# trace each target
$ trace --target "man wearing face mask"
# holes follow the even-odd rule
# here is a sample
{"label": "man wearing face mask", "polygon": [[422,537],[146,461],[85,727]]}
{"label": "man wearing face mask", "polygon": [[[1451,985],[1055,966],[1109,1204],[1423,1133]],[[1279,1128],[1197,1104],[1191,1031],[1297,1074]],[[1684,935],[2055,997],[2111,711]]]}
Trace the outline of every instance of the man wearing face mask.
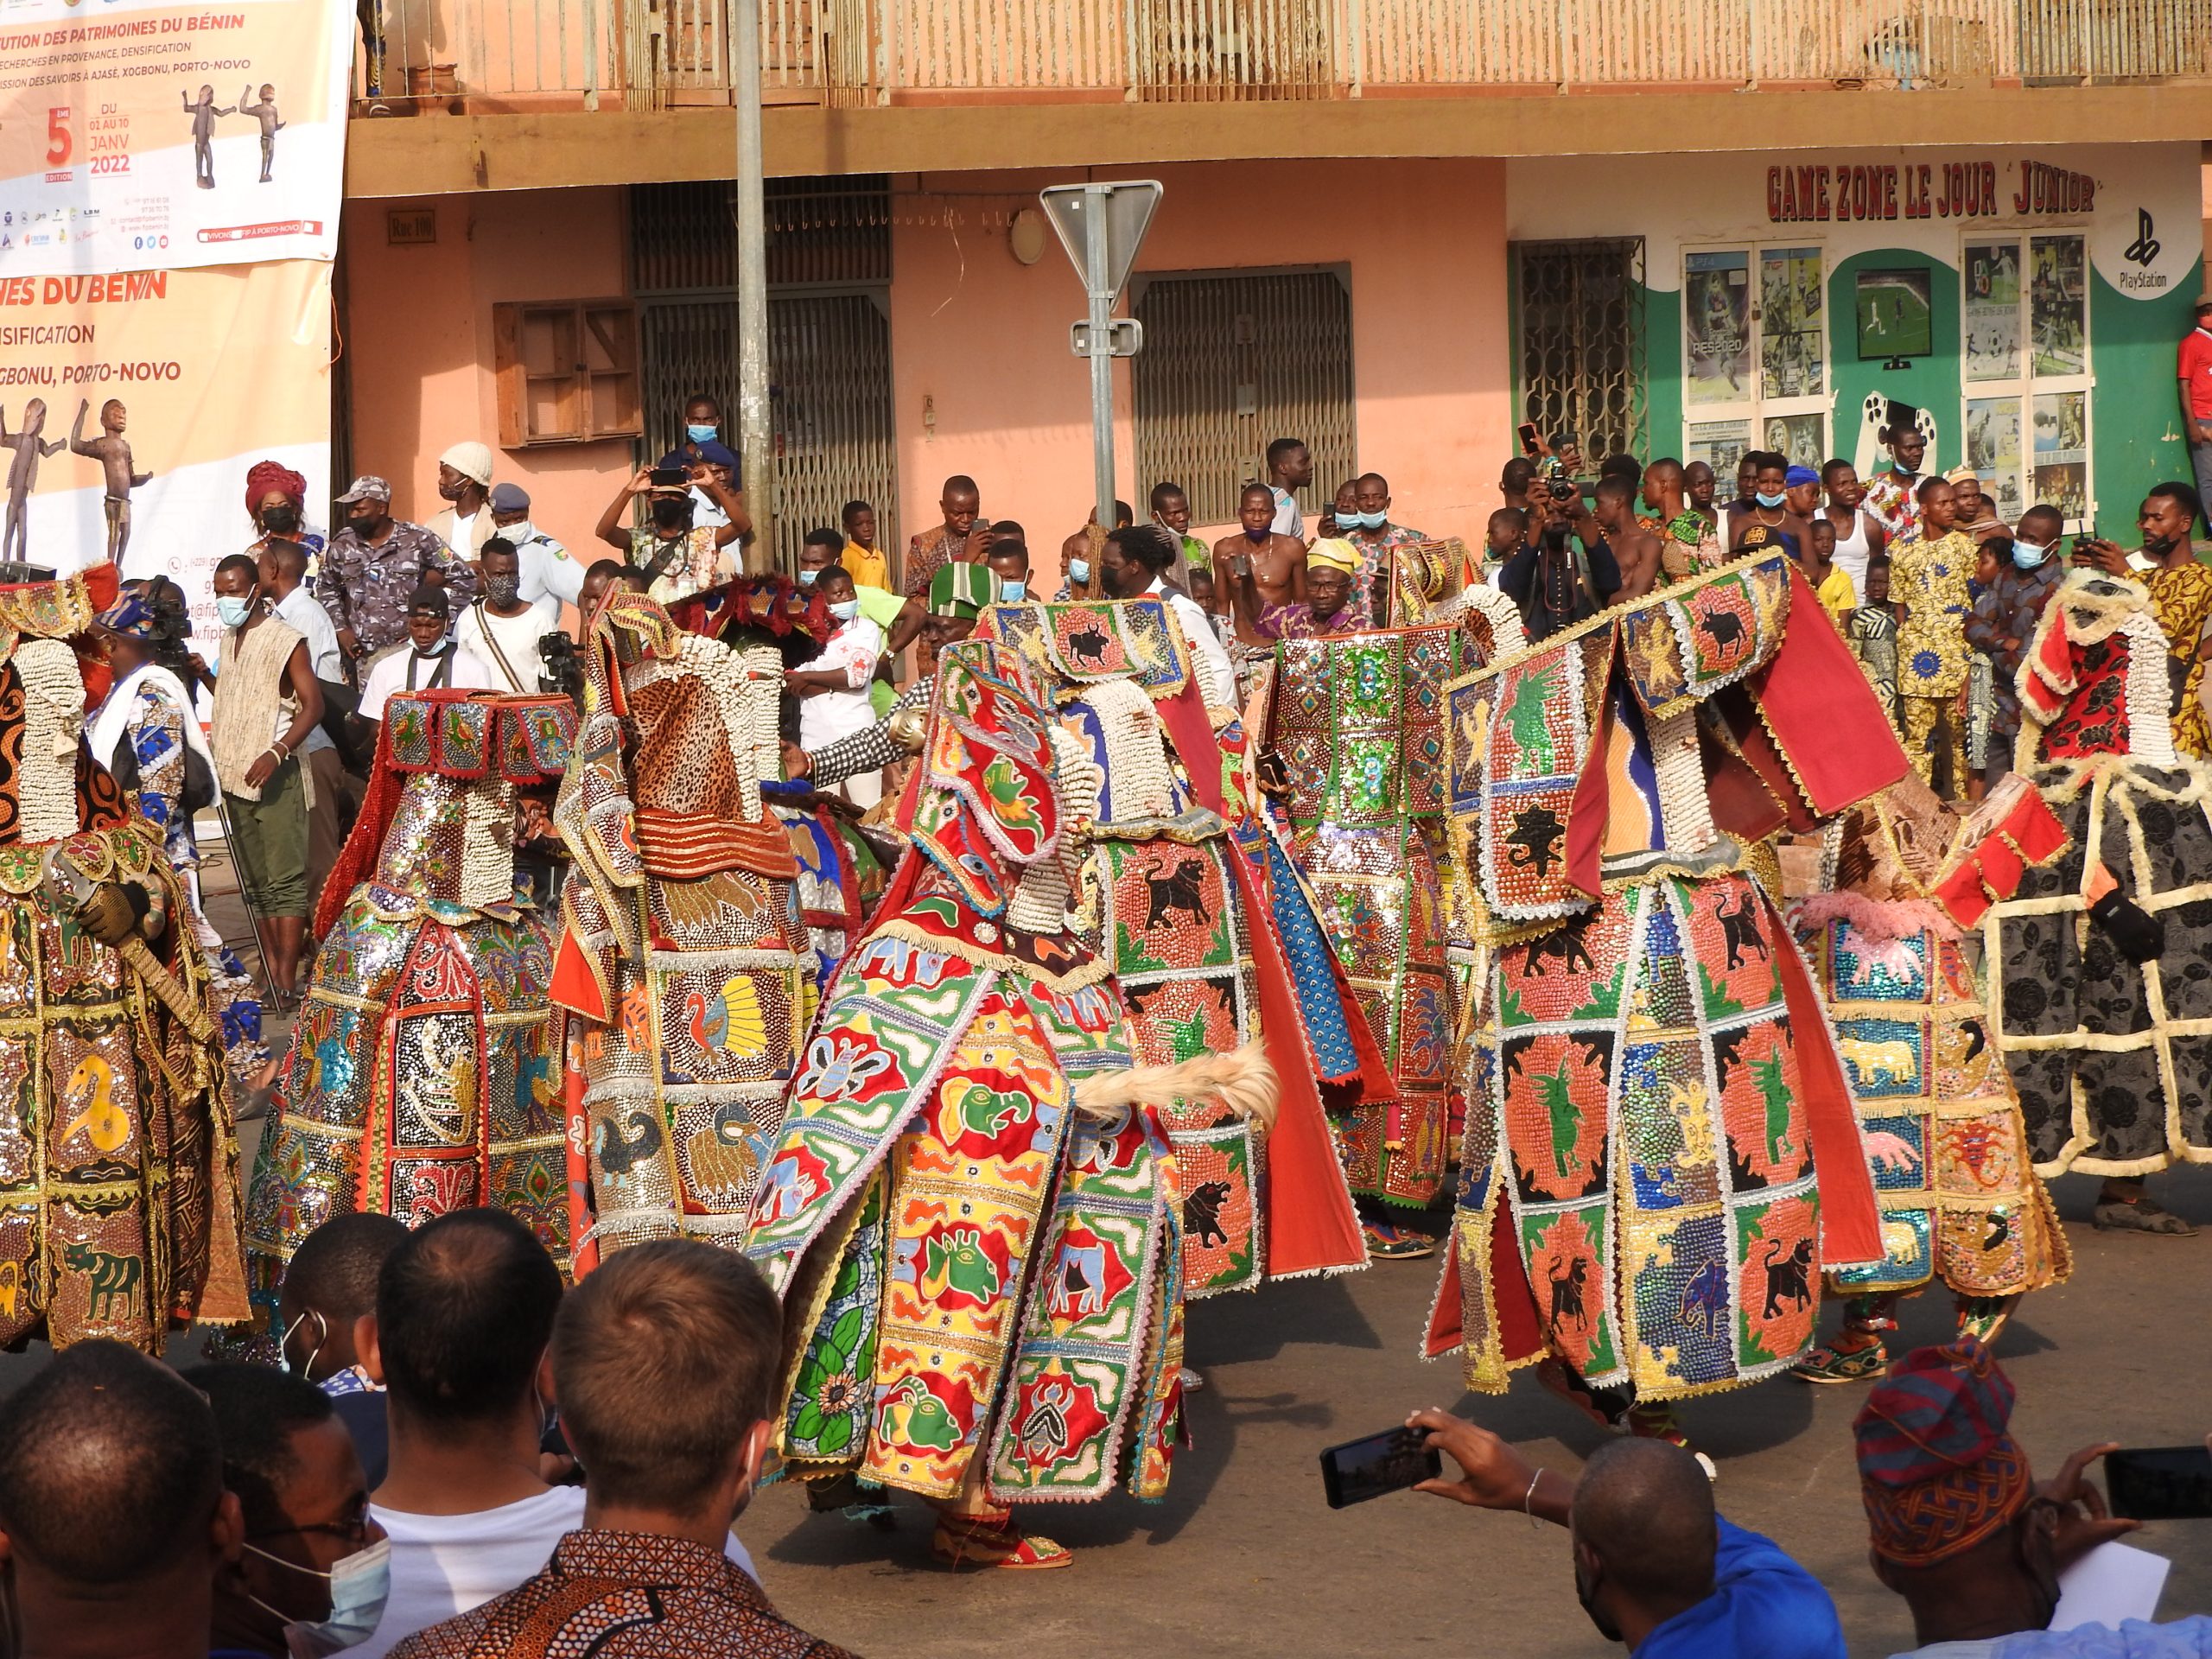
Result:
{"label": "man wearing face mask", "polygon": [[454,444],[439,459],[435,487],[440,499],[447,504],[428,521],[425,527],[465,561],[474,564],[485,542],[493,535],[493,526],[487,505],[493,459],[489,446],[473,441]]}
{"label": "man wearing face mask", "polygon": [[1359,554],[1360,568],[1355,577],[1352,606],[1359,626],[1386,626],[1394,572],[1393,550],[1428,540],[1423,532],[1389,520],[1391,498],[1388,481],[1380,474],[1368,473],[1355,481],[1355,510],[1349,515],[1339,510],[1335,514],[1338,533],[1350,541]]}
{"label": "man wearing face mask", "polygon": [[1414,1489],[1476,1507],[1523,1514],[1569,1529],[1575,1598],[1604,1638],[1624,1645],[1638,1659],[1844,1659],[1847,1651],[1833,1602],[1819,1583],[1769,1539],[1735,1526],[1715,1512],[1711,1481],[1694,1454],[1665,1440],[1629,1438],[1599,1446],[1579,1479],[1532,1465],[1495,1434],[1434,1408],[1411,1414],[1405,1425],[1460,1466],[1459,1478],[1425,1480]]}
{"label": "man wearing face mask", "polygon": [[1964,626],[1967,643],[1986,655],[1992,664],[1991,745],[1983,772],[1986,785],[1993,786],[2012,766],[2014,745],[2022,721],[2016,680],[2018,666],[2043,612],[2063,576],[2064,565],[2057,552],[2063,519],[2056,507],[2039,504],[2023,514],[1994,580],[1976,599]]}
{"label": "man wearing face mask", "polygon": [[538,641],[558,627],[558,611],[549,601],[526,601],[520,597],[518,551],[501,537],[485,543],[479,563],[485,595],[462,613],[454,630],[455,645],[461,653],[474,656],[490,669],[492,688],[518,695],[537,693],[543,665]]}
{"label": "man wearing face mask", "polygon": [[2133,557],[2108,540],[2082,537],[2074,557],[2075,564],[2101,569],[2113,575],[2142,582],[2150,590],[2154,614],[2168,642],[2170,678],[2175,683],[2172,721],[2175,747],[2183,754],[2201,758],[2212,752],[2212,738],[2201,696],[2205,662],[2212,649],[2212,570],[2196,559],[2190,535],[2203,509],[2193,487],[2183,482],[2169,481],[2154,486],[2139,509],[2140,554]]}
{"label": "man wearing face mask", "polygon": [[[1276,515],[1275,496],[1269,486],[1256,483],[1245,486],[1239,498],[1239,531],[1216,542],[1211,554],[1215,594],[1234,596],[1243,589],[1240,569],[1248,567],[1258,596],[1253,617],[1282,607],[1306,602],[1306,545],[1294,536],[1276,531],[1273,527]],[[1251,620],[1238,616],[1237,637],[1247,645],[1257,645],[1268,643]]]}
{"label": "man wearing face mask", "polygon": [[[588,1496],[580,1486],[549,1486],[540,1475],[540,1446],[556,1393],[550,1348],[563,1287],[555,1262],[528,1229],[502,1210],[473,1209],[448,1213],[414,1230],[385,1263],[379,1278],[375,1315],[360,1325],[363,1363],[386,1386],[391,1437],[391,1471],[372,1494],[372,1515],[391,1539],[391,1586],[384,1617],[373,1636],[354,1650],[359,1659],[380,1659],[407,1637],[505,1593],[542,1569],[563,1536],[584,1522]],[[725,1526],[724,1554],[755,1578],[750,1558]],[[623,1259],[617,1252],[599,1272]]]}
{"label": "man wearing face mask", "polygon": [[430,530],[391,517],[390,485],[381,477],[362,474],[338,500],[346,512],[346,523],[332,539],[315,581],[315,596],[327,613],[359,679],[360,662],[405,639],[408,594],[427,582],[448,586],[466,603],[476,592],[475,575]]}
{"label": "man wearing face mask", "polygon": [[358,1321],[374,1312],[377,1281],[384,1262],[409,1234],[404,1223],[378,1211],[359,1211],[337,1213],[309,1232],[283,1267],[276,1310],[283,1366],[329,1397],[351,1438],[371,1489],[383,1481],[388,1464],[388,1433],[382,1389],[361,1365],[355,1340]]}
{"label": "man wearing face mask", "polygon": [[495,535],[515,549],[518,560],[519,598],[531,604],[549,598],[557,604],[577,605],[586,569],[582,562],[570,556],[564,545],[534,525],[531,518],[531,499],[521,486],[509,480],[493,486],[486,502]]}
{"label": "man wearing face mask", "polygon": [[779,1616],[752,1578],[726,1554],[732,1525],[750,1504],[779,1425],[771,1418],[783,1348],[777,1299],[757,1268],[738,1255],[691,1241],[669,1240],[640,1244],[613,1255],[568,1295],[556,1321],[550,1358],[567,1430],[587,1469],[581,1527],[560,1539],[540,1571],[505,1595],[402,1643],[400,1659],[548,1659],[578,1654],[668,1656],[671,1659],[848,1659]]}
{"label": "man wearing face mask", "polygon": [[[851,577],[840,565],[823,567],[814,585],[825,601],[836,626],[819,653],[803,665],[785,671],[785,688],[801,700],[798,740],[803,748],[815,748],[866,729],[876,718],[867,688],[883,652],[883,635],[879,626],[862,615]],[[846,798],[862,808],[874,805],[882,795],[880,773],[854,777],[845,785]]]}
{"label": "man wearing face mask", "polygon": [[363,722],[382,722],[389,698],[404,692],[438,690],[499,690],[490,669],[472,652],[461,649],[448,637],[451,614],[446,590],[424,584],[410,595],[406,614],[409,645],[379,660],[364,683],[358,716]]}
{"label": "man wearing face mask", "polygon": [[217,1572],[209,1639],[211,1659],[315,1659],[356,1646],[375,1630],[389,1590],[389,1548],[381,1528],[368,1516],[368,1488],[359,1460],[327,1397],[298,1377],[260,1365],[227,1363],[198,1366],[181,1374],[213,1408],[222,1452],[224,1486],[239,1500],[244,1531],[241,1557]]}

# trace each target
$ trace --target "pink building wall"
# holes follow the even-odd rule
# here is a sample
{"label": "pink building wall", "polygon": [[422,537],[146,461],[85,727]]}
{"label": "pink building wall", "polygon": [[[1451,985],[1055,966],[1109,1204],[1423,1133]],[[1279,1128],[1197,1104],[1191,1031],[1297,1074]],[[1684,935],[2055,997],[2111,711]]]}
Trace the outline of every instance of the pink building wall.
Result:
{"label": "pink building wall", "polygon": [[[1344,264],[1350,265],[1357,452],[1360,469],[1383,472],[1394,488],[1393,517],[1430,533],[1479,538],[1512,427],[1504,241],[1504,166],[1492,160],[1196,164],[1116,169],[1113,176],[1159,177],[1166,191],[1136,269],[1162,271]],[[1068,353],[1067,326],[1083,313],[1081,289],[1055,238],[1035,265],[1024,267],[1009,251],[1005,232],[978,221],[1034,200],[1044,185],[1079,181],[1080,174],[1028,171],[897,179],[891,308],[902,524],[908,532],[936,524],[940,483],[952,472],[976,476],[987,515],[1020,520],[1036,550],[1052,548],[1088,516],[1091,486],[1088,365]],[[1140,508],[1154,480],[1135,480],[1128,369],[1116,369],[1116,493]]]}
{"label": "pink building wall", "polygon": [[[473,437],[493,445],[494,479],[517,481],[532,495],[532,522],[580,551],[632,459],[626,441],[501,450],[493,372],[493,305],[499,302],[613,297],[628,292],[628,258],[620,189],[588,188],[348,203],[343,225],[353,399],[353,461],[355,470],[384,475],[393,485],[395,512],[419,522],[443,505],[435,493],[436,457],[453,442]],[[423,247],[387,244],[386,210],[435,207],[438,241]]]}
{"label": "pink building wall", "polygon": [[[1433,534],[1479,537],[1511,435],[1503,166],[1495,161],[1410,161],[1167,166],[1153,171],[1166,189],[1138,267],[1156,271],[1342,264],[1350,267],[1358,465],[1391,479],[1395,517]],[[1041,554],[1087,516],[1091,478],[1087,367],[1067,352],[1067,326],[1083,309],[1077,282],[1055,241],[1034,266],[1022,266],[1007,249],[1004,215],[1074,175],[1027,172],[895,178],[891,339],[901,525],[906,534],[935,523],[941,480],[956,471],[976,476],[988,516],[1020,519]],[[349,204],[345,220],[355,468],[390,478],[398,513],[418,520],[436,511],[435,456],[461,437],[496,437],[491,307],[499,301],[603,297],[628,290],[622,192],[594,188]],[[626,443],[495,450],[495,474],[531,491],[534,523],[580,550],[631,461]],[[385,210],[435,206],[439,240],[426,247],[387,245]],[[1119,494],[1142,506],[1134,465],[1128,372],[1117,371]],[[803,524],[783,537],[794,554]]]}

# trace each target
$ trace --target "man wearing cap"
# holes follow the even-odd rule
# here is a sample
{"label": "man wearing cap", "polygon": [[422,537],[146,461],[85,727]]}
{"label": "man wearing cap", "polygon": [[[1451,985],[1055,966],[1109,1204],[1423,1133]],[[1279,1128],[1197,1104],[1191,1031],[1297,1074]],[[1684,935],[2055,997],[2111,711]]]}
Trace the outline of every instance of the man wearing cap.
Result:
{"label": "man wearing cap", "polygon": [[[642,469],[626,482],[602,514],[595,531],[600,539],[626,556],[627,563],[648,575],[650,597],[664,606],[721,585],[741,574],[736,554],[729,550],[752,525],[743,506],[702,462],[691,464],[684,481],[674,481],[672,469]],[[723,523],[711,526],[696,521],[696,502],[701,493],[721,506]],[[632,528],[629,523],[633,500],[645,496],[650,518],[645,528]]]}
{"label": "man wearing cap", "polygon": [[1978,546],[1993,537],[2010,537],[2010,528],[1997,517],[1993,502],[1974,467],[1961,466],[1945,474],[1945,480],[1953,486],[1956,508],[1956,527]]}
{"label": "man wearing cap", "polygon": [[2113,1446],[2088,1446],[2067,1459],[2055,1479],[2036,1484],[2024,1451],[2008,1431],[2015,1389],[1986,1347],[1968,1335],[1951,1345],[1916,1350],[1877,1385],[1853,1425],[1862,1495],[1870,1522],[1872,1566],[1878,1580],[1907,1600],[1923,1659],[2033,1659],[2065,1655],[2121,1659],[2171,1659],[2212,1651],[2212,1620],[2199,1617],[2154,1626],[2130,1620],[2117,1631],[2094,1625],[2059,1632],[2047,1629],[2059,1599],[2059,1575],[2091,1550],[2137,1528],[2137,1521],[2109,1518],[2101,1495],[2082,1478],[2088,1465]]}
{"label": "man wearing cap", "polygon": [[381,477],[362,474],[338,500],[347,514],[344,526],[333,537],[315,578],[315,594],[335,626],[340,645],[354,664],[407,638],[406,611],[409,594],[426,582],[447,584],[464,601],[475,597],[476,576],[429,528],[391,517],[390,485]]}
{"label": "man wearing cap", "polygon": [[2188,446],[2200,499],[2212,499],[2212,292],[2199,296],[2194,309],[2194,327],[2180,346],[2177,360],[2183,435]]}
{"label": "man wearing cap", "polygon": [[429,520],[426,527],[463,559],[474,564],[484,542],[491,538],[494,529],[486,508],[493,467],[493,454],[487,444],[468,440],[451,446],[439,459],[436,479],[436,493],[448,505]]}
{"label": "man wearing cap", "polygon": [[1866,484],[1862,505],[1885,531],[1891,554],[1919,539],[1921,532],[1918,493],[1928,442],[1919,427],[1920,411],[1911,405],[1891,400],[1887,406],[1887,423],[1878,433],[1891,457],[1889,467],[1877,473]]}
{"label": "man wearing cap", "polygon": [[531,497],[519,485],[504,480],[490,490],[487,503],[494,535],[516,549],[519,575],[518,597],[526,604],[550,598],[560,604],[577,605],[584,577],[584,564],[570,556],[564,545],[537,528],[531,520]]}
{"label": "man wearing cap", "polygon": [[1247,628],[1265,641],[1355,632],[1360,624],[1350,604],[1360,560],[1358,551],[1347,538],[1322,537],[1305,551],[1305,598],[1272,605],[1263,604],[1249,555],[1240,549],[1229,560],[1237,614]]}
{"label": "man wearing cap", "polygon": [[782,748],[786,775],[811,781],[817,790],[828,791],[851,778],[874,772],[916,753],[933,690],[935,665],[943,649],[971,635],[982,607],[996,602],[1001,575],[988,565],[956,562],[940,566],[931,579],[918,638],[918,664],[926,669],[874,724],[808,752],[788,743]]}
{"label": "man wearing cap", "polygon": [[409,594],[405,616],[409,648],[391,652],[371,670],[363,688],[358,715],[365,721],[380,722],[388,700],[396,694],[433,690],[507,690],[477,656],[454,644],[448,636],[451,613],[447,589],[423,583]]}

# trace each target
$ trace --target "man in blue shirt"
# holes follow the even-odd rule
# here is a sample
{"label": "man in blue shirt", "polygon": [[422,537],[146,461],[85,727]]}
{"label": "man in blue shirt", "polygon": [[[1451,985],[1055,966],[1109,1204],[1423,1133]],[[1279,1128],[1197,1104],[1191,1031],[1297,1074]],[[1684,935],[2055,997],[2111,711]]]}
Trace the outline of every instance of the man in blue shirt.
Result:
{"label": "man in blue shirt", "polygon": [[1845,1659],[1846,1649],[1833,1603],[1818,1582],[1769,1540],[1717,1516],[1709,1480],[1693,1453],[1664,1440],[1625,1438],[1593,1452],[1579,1480],[1534,1465],[1485,1430],[1433,1408],[1412,1414],[1407,1427],[1427,1430],[1426,1445],[1448,1453],[1462,1471],[1459,1478],[1425,1481],[1415,1488],[1477,1507],[1521,1511],[1569,1528],[1577,1599],[1599,1632],[1640,1659]]}

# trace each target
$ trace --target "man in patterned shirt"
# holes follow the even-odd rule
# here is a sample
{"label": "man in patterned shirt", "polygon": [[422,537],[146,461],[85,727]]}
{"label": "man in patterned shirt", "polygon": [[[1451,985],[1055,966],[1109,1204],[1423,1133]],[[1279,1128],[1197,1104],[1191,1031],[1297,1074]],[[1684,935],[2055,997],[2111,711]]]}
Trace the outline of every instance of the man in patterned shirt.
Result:
{"label": "man in patterned shirt", "polygon": [[1885,531],[1892,556],[1900,547],[1919,539],[1923,532],[1918,493],[1928,442],[1918,424],[1920,411],[1911,405],[1892,401],[1888,405],[1888,423],[1878,433],[1891,456],[1890,467],[1876,474],[1866,486],[1862,506]]}
{"label": "man in patterned shirt", "polygon": [[1978,561],[1974,543],[1955,527],[1956,507],[1954,486],[1938,475],[1923,479],[1918,489],[1919,538],[1904,543],[1891,541],[1890,588],[1899,618],[1897,640],[1899,720],[1905,749],[1922,779],[1954,799],[1963,793],[1964,734],[1958,704],[1968,675],[1968,652],[1963,624],[1972,605],[1968,583]]}
{"label": "man in patterned shirt", "polygon": [[788,743],[782,752],[787,778],[810,781],[818,791],[830,790],[849,779],[870,772],[911,756],[915,746],[900,740],[899,732],[912,729],[917,741],[932,696],[935,665],[943,649],[971,635],[982,607],[996,601],[1000,575],[988,565],[955,562],[941,567],[931,580],[918,638],[918,662],[930,671],[919,675],[875,724],[808,752]]}
{"label": "man in patterned shirt", "polygon": [[548,1354],[566,1433],[587,1471],[582,1524],[562,1537],[543,1569],[505,1594],[409,1637],[393,1650],[396,1659],[843,1659],[844,1652],[788,1623],[723,1549],[734,1522],[751,1501],[776,1429],[769,1416],[781,1357],[781,1318],[775,1296],[756,1268],[739,1255],[684,1239],[639,1244],[609,1257],[563,1300]]}
{"label": "man in patterned shirt", "polygon": [[1392,572],[1391,550],[1427,541],[1423,532],[1389,521],[1391,498],[1387,479],[1371,472],[1357,480],[1354,486],[1356,512],[1348,516],[1339,510],[1335,515],[1339,530],[1358,553],[1360,569],[1355,575],[1351,607],[1360,628],[1387,626]]}
{"label": "man in patterned shirt", "polygon": [[980,561],[982,553],[964,554],[980,513],[980,498],[976,481],[966,475],[952,475],[944,481],[939,499],[943,523],[932,531],[917,533],[910,538],[903,575],[903,592],[909,597],[919,597],[929,593],[931,582],[938,569],[963,556]]}
{"label": "man in patterned shirt", "polygon": [[474,569],[454,556],[434,533],[421,525],[392,518],[390,485],[381,477],[363,474],[336,500],[346,512],[346,524],[329,540],[314,583],[314,595],[328,614],[342,651],[353,664],[406,639],[407,598],[419,585],[444,585],[462,605],[473,601],[478,590]]}

